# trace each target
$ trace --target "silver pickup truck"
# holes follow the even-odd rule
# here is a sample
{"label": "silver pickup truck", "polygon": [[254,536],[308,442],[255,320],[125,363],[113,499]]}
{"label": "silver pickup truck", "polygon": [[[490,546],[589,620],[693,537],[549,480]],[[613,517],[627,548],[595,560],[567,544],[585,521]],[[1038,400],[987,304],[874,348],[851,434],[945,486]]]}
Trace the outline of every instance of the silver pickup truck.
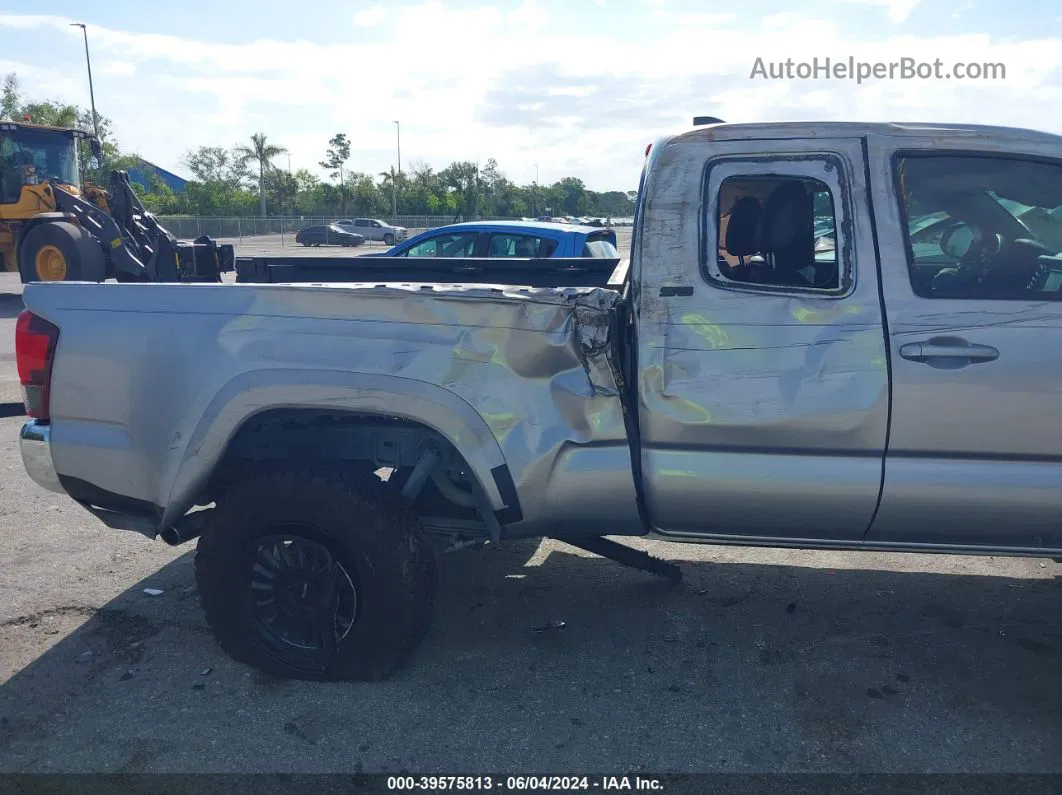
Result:
{"label": "silver pickup truck", "polygon": [[602,286],[522,287],[515,269],[513,284],[404,283],[400,263],[390,284],[32,284],[17,330],[17,359],[31,419],[20,432],[24,465],[40,486],[68,494],[108,524],[178,543],[197,537],[196,576],[206,617],[227,652],[276,675],[314,679],[383,678],[406,659],[429,624],[435,584],[432,535],[449,547],[548,535],[660,575],[677,578],[677,568],[615,541],[623,536],[786,547],[1062,556],[1062,424],[1052,420],[1062,395],[1062,137],[986,126],[827,124],[707,125],[656,141],[644,160],[630,261]]}

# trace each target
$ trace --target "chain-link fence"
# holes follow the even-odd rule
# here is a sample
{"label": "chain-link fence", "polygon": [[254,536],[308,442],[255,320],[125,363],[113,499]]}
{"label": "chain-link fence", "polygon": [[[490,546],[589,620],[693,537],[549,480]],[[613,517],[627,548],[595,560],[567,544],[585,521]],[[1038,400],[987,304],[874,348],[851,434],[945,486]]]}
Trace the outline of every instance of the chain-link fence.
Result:
{"label": "chain-link fence", "polygon": [[[340,219],[332,217],[229,217],[171,216],[158,216],[159,223],[180,239],[193,239],[205,235],[220,241],[245,245],[283,246],[295,244],[295,233],[310,226],[328,225]],[[425,230],[465,220],[455,216],[407,215],[379,219],[382,223],[405,228],[410,236]],[[520,220],[501,218],[485,218],[480,220]],[[381,241],[367,241],[367,244],[384,245]],[[352,231],[360,233],[360,229],[347,227]]]}

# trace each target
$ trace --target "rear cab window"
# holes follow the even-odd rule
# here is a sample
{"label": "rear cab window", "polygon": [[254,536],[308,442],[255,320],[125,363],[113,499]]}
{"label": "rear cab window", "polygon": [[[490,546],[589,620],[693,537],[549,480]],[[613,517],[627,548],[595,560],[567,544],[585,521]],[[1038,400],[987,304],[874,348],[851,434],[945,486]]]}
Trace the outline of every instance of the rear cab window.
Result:
{"label": "rear cab window", "polygon": [[706,205],[714,206],[714,216],[706,219],[715,251],[705,251],[704,276],[715,286],[768,292],[814,292],[838,298],[848,293],[853,284],[851,258],[841,255],[837,187],[827,175],[841,173],[830,154],[797,163],[773,157],[745,164],[721,162],[710,170],[706,183]]}

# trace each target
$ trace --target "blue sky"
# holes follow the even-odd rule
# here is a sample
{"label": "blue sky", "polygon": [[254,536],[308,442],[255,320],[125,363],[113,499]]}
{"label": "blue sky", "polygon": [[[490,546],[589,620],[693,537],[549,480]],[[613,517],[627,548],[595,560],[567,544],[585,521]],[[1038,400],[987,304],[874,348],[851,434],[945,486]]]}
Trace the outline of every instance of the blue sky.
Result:
{"label": "blue sky", "polygon": [[[0,0],[0,74],[15,71],[32,97],[89,102],[80,32],[69,21],[88,24],[98,109],[113,120],[122,147],[182,174],[182,153],[197,144],[229,146],[260,130],[291,151],[291,166],[317,170],[329,137],[345,131],[354,143],[349,168],[376,174],[396,162],[394,119],[401,120],[403,168],[420,159],[440,168],[455,159],[497,159],[504,173],[520,183],[533,180],[537,161],[543,183],[574,174],[596,189],[633,189],[646,142],[684,125],[698,112],[736,121],[819,119],[977,122],[1026,126],[1062,133],[1062,6],[1029,0],[813,0],[800,5],[769,0],[753,4],[690,2],[683,0],[514,0],[510,2],[386,2],[195,0],[161,4],[112,0],[104,4],[50,2],[43,14]],[[910,59],[1003,63],[1007,78],[988,81],[920,80],[845,81],[749,79],[754,62],[852,57],[871,62]]]}

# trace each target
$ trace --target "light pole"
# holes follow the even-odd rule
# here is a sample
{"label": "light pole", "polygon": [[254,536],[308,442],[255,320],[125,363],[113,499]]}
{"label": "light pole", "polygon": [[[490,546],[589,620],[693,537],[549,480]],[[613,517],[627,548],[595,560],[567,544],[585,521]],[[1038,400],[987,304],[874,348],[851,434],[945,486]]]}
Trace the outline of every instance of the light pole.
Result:
{"label": "light pole", "polygon": [[[85,47],[86,61],[90,92],[90,101],[94,134],[97,142],[97,146],[101,146],[97,115],[94,100],[94,91],[88,42],[86,25],[82,23],[70,23],[71,25],[82,29]],[[102,149],[93,152],[96,154],[98,166],[102,167]]]}
{"label": "light pole", "polygon": [[535,165],[536,177],[532,196],[533,198],[533,214],[537,216],[537,199],[539,180],[539,165],[536,160]]}
{"label": "light pole", "polygon": [[392,179],[392,194],[393,202],[392,223],[397,223],[397,175],[392,166],[392,171],[391,175]]}
{"label": "light pole", "polygon": [[397,173],[392,173],[393,214],[391,222],[396,223],[397,213],[397,180],[401,172],[401,158],[400,135],[400,122],[396,120],[392,122],[396,125],[397,161]]}

